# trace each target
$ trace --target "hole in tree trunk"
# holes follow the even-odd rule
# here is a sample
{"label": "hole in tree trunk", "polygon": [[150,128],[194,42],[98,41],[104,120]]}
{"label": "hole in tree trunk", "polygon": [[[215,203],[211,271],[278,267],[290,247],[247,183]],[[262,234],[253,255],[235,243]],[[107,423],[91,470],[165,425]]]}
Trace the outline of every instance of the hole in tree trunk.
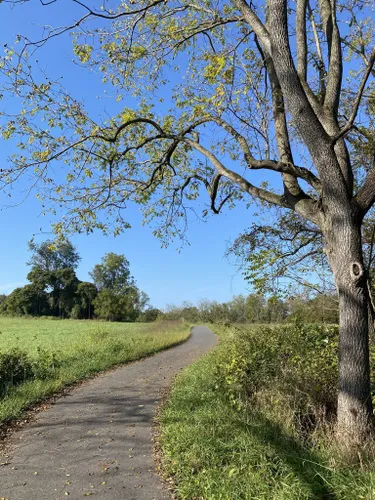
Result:
{"label": "hole in tree trunk", "polygon": [[362,277],[363,273],[363,269],[362,265],[358,262],[352,262],[350,268],[350,273],[353,279],[357,280]]}

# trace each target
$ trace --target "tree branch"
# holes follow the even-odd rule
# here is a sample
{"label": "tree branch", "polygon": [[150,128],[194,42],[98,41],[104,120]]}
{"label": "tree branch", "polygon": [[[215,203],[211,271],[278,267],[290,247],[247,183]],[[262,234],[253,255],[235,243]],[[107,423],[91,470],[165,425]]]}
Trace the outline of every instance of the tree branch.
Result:
{"label": "tree branch", "polygon": [[211,201],[211,209],[215,214],[219,214],[221,210],[224,205],[231,197],[233,193],[229,193],[220,203],[218,208],[216,208],[215,203],[218,191],[219,183],[221,176],[220,174],[216,174],[213,179],[212,184],[211,184],[204,178],[197,174],[188,177],[180,188],[175,188],[175,192],[179,190],[182,194],[184,190],[190,183],[194,179],[196,179],[203,183],[210,197]]}
{"label": "tree branch", "polygon": [[[323,56],[320,42],[317,28],[316,23],[314,18],[314,14],[312,10],[309,1],[308,3],[308,9],[309,17],[314,37],[317,52],[318,60],[319,81],[319,85],[321,97],[320,102],[324,102],[325,95],[326,91],[325,80],[326,74],[326,70]],[[314,95],[315,99],[317,97]]]}
{"label": "tree branch", "polygon": [[276,194],[261,188],[256,187],[239,174],[225,167],[222,163],[213,153],[197,142],[185,137],[184,142],[205,156],[212,164],[220,175],[227,178],[236,184],[244,191],[258,199],[272,204],[286,208],[291,208],[284,200],[282,196]]}
{"label": "tree branch", "polygon": [[234,5],[239,9],[243,16],[246,22],[250,25],[262,44],[264,50],[269,54],[271,53],[271,46],[270,39],[268,31],[264,25],[254,11],[248,4],[245,0],[233,0]]}
{"label": "tree branch", "polygon": [[375,61],[375,47],[374,47],[368,60],[367,67],[357,92],[356,97],[354,101],[351,115],[347,123],[340,131],[336,136],[332,138],[332,144],[334,145],[338,140],[346,135],[352,128],[354,124],[359,108],[360,104],[367,81],[372,71]]}
{"label": "tree branch", "polygon": [[337,120],[338,111],[341,91],[342,77],[342,60],[341,39],[336,17],[336,0],[319,0],[321,11],[321,15],[328,42],[329,59],[328,76],[325,99],[324,100],[324,109],[328,112]]}
{"label": "tree branch", "polygon": [[375,202],[375,155],[374,153],[373,163],[373,167],[366,179],[364,183],[353,200],[354,206],[359,210],[359,215],[363,220],[363,218],[373,205]]}
{"label": "tree branch", "polygon": [[306,24],[307,0],[297,0],[296,21],[296,30],[297,52],[297,71],[300,78],[305,81],[307,80],[307,47]]}
{"label": "tree branch", "polygon": [[304,180],[319,193],[321,193],[321,185],[320,181],[312,172],[305,168],[296,166],[291,163],[284,163],[281,161],[278,162],[273,160],[258,160],[253,157],[246,139],[235,129],[223,119],[213,117],[212,120],[223,128],[234,137],[240,146],[244,154],[244,158],[249,169],[255,170],[260,169],[266,169],[282,173],[289,174],[293,176],[298,177]]}
{"label": "tree branch", "polygon": [[287,22],[287,0],[269,0],[270,28],[272,47],[272,57],[284,96],[296,127],[302,137],[319,172],[324,195],[331,201],[337,202],[337,199],[349,199],[349,192],[345,178],[335,153],[331,147],[330,138],[315,114],[306,96],[295,68],[290,49]]}

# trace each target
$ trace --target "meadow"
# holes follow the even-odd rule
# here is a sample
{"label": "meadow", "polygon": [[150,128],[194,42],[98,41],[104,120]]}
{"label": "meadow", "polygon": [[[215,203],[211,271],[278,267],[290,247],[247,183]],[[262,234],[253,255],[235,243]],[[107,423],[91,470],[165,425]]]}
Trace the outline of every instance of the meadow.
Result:
{"label": "meadow", "polygon": [[0,317],[0,425],[21,416],[25,409],[61,390],[65,387],[99,372],[123,363],[127,363],[157,352],[186,340],[191,332],[189,326],[178,321],[150,323],[117,323],[81,320],[64,320]]}

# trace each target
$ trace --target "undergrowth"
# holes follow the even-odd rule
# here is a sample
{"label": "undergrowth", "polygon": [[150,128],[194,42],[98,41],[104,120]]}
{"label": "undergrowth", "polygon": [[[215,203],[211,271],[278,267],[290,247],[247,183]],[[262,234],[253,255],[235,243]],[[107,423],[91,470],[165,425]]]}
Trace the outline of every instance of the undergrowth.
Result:
{"label": "undergrowth", "polygon": [[221,337],[221,343],[215,350],[183,372],[176,381],[169,401],[160,414],[161,436],[165,474],[173,478],[178,498],[185,499],[239,500],[256,499],[375,499],[375,467],[371,462],[349,462],[342,457],[335,446],[331,430],[336,410],[337,350],[337,326],[289,325],[274,327],[225,327],[212,324],[211,329]]}

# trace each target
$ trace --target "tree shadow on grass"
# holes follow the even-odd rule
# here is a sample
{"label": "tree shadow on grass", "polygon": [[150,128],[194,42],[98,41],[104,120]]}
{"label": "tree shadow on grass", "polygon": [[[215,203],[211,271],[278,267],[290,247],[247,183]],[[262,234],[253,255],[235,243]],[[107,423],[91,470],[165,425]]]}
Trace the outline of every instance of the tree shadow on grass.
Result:
{"label": "tree shadow on grass", "polygon": [[[253,457],[248,460],[244,457],[241,462],[258,473],[261,468],[264,479],[264,487],[263,494],[274,495],[275,486],[280,486],[288,482],[287,477],[291,473],[296,478],[311,500],[325,499],[336,500],[337,496],[331,483],[333,471],[322,463],[322,457],[304,444],[302,440],[288,433],[282,425],[274,421],[255,409],[250,409],[247,414],[240,412],[233,414],[234,409],[222,413],[223,405],[217,413],[213,407],[215,403],[215,399],[199,397],[199,390],[185,397],[177,412],[173,412],[163,418],[162,427],[175,424],[180,426],[185,419],[188,431],[190,444],[195,447],[202,447],[202,456],[206,455],[205,444],[210,442],[211,449],[210,454],[216,457],[212,466],[217,467],[236,466],[231,461],[233,454],[237,455],[246,454],[251,447]],[[199,429],[194,437],[194,431],[195,413],[199,422]],[[247,443],[242,441],[241,434],[249,436]],[[210,467],[206,456],[203,460],[206,466]],[[259,460],[257,461],[257,450],[259,450]],[[251,498],[256,498],[253,491]],[[234,439],[237,435],[239,440]],[[243,449],[241,442],[245,445]]]}
{"label": "tree shadow on grass", "polygon": [[[326,466],[321,464],[321,458],[312,450],[303,444],[303,442],[285,432],[281,425],[271,420],[261,413],[251,410],[253,424],[243,423],[247,431],[262,444],[270,447],[286,466],[292,470],[294,474],[305,487],[310,491],[310,499],[337,499],[336,495],[329,482],[331,474],[331,470]],[[274,472],[276,477],[278,473],[276,463]],[[282,475],[279,480],[282,481]]]}

